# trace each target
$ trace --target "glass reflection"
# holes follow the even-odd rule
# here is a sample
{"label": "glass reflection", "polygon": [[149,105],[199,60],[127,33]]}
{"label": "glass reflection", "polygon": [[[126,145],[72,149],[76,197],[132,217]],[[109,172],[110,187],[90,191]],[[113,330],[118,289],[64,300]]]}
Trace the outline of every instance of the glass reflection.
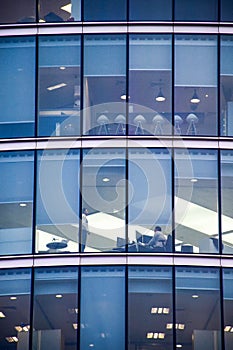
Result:
{"label": "glass reflection", "polygon": [[80,134],[80,46],[80,37],[77,35],[60,35],[58,36],[47,36],[39,37],[39,89],[38,94],[39,106],[38,110],[39,118],[39,136],[67,136]]}
{"label": "glass reflection", "polygon": [[69,1],[65,0],[54,1],[48,0],[38,0],[39,2],[39,22],[67,22],[80,21],[81,19],[81,0],[73,0]]}
{"label": "glass reflection", "polygon": [[189,150],[181,149],[175,151],[175,204],[176,250],[186,253],[219,253],[218,227],[218,216],[217,205],[218,201],[217,188],[217,151],[213,150]]}
{"label": "glass reflection", "polygon": [[210,349],[221,350],[220,317],[220,313],[219,270],[213,268],[197,267],[178,267],[176,270],[176,318],[176,346],[186,350]]}
{"label": "glass reflection", "polygon": [[172,55],[171,46],[171,35],[130,35],[129,62],[129,134],[134,135],[162,135],[171,134],[171,81],[172,77],[171,70],[171,59]]}
{"label": "glass reflection", "polygon": [[[82,239],[87,238],[87,241],[80,242],[86,246],[81,248],[86,252],[117,251],[124,251],[126,242],[125,237],[125,151],[121,149],[99,148],[84,151],[82,166],[82,209],[86,208],[88,212],[87,218],[88,222],[88,235],[82,233]],[[86,230],[85,225],[81,229]]]}
{"label": "glass reflection", "polygon": [[198,35],[177,35],[175,39],[175,105],[174,128],[174,134],[194,136],[201,135],[217,135],[217,115],[216,111],[217,107],[217,40],[216,36]]}
{"label": "glass reflection", "polygon": [[34,136],[35,110],[35,38],[27,36],[22,37],[4,37],[0,38],[0,71],[1,75],[0,94],[1,105],[0,126],[0,138],[25,137]]}
{"label": "glass reflection", "polygon": [[19,6],[16,6],[15,0],[9,0],[6,2],[1,1],[0,22],[1,24],[20,23],[34,23],[36,20],[36,0],[30,1],[32,0],[21,0],[17,5]]}
{"label": "glass reflection", "polygon": [[23,269],[1,269],[0,280],[0,317],[1,321],[0,344],[0,349],[23,350],[30,350],[29,343],[30,317],[30,304],[31,282],[31,274],[30,269]]}
{"label": "glass reflection", "polygon": [[233,220],[232,207],[233,185],[233,150],[222,150],[221,153],[221,205],[222,211],[221,215],[222,231],[222,243],[223,253],[229,254],[233,254]]}
{"label": "glass reflection", "polygon": [[233,323],[232,319],[233,309],[233,300],[232,296],[233,286],[233,270],[229,268],[229,269],[225,268],[224,270],[223,268],[223,293],[224,321],[224,332],[225,350],[231,350],[232,346],[233,338]]}
{"label": "glass reflection", "polygon": [[84,0],[84,21],[122,21],[126,20],[126,0],[117,0],[119,1],[111,0]]}
{"label": "glass reflection", "polygon": [[18,152],[1,152],[0,155],[0,217],[0,255],[19,254],[27,254],[32,252],[32,221],[33,199],[33,194],[34,156],[33,152]]}
{"label": "glass reflection", "polygon": [[77,350],[77,340],[78,324],[77,320],[78,314],[78,269],[74,267],[51,267],[49,268],[39,268],[35,269],[34,291],[33,318],[33,349],[37,350],[46,349],[52,349]]}
{"label": "glass reflection", "polygon": [[123,267],[106,266],[104,267],[83,267],[81,271],[81,310],[80,345],[80,349],[87,349],[91,348],[105,350],[117,350],[125,348],[125,271]]}
{"label": "glass reflection", "polygon": [[230,35],[226,36],[221,36],[221,64],[220,87],[220,91],[221,113],[221,119],[220,130],[221,136],[233,136],[233,115],[232,117],[233,109],[233,92],[232,88],[233,82],[233,66],[232,62],[233,46],[233,36]]}
{"label": "glass reflection", "polygon": [[37,183],[37,188],[36,243],[36,252],[41,253],[58,253],[78,251],[79,212],[79,150],[46,150],[38,152]]}
{"label": "glass reflection", "polygon": [[[83,131],[84,134],[93,135],[125,135],[126,111],[125,97],[126,79],[126,37],[123,35],[86,35],[84,39],[84,83],[83,87],[84,91]],[[93,65],[93,56],[96,62]]]}
{"label": "glass reflection", "polygon": [[[129,223],[128,230],[129,240],[132,242],[129,246],[129,251],[165,252],[169,252],[172,250],[171,221],[171,155],[167,149],[156,149],[136,148],[129,150],[129,192],[128,196],[129,202]],[[154,229],[157,225],[162,229],[160,233],[158,228],[154,234]],[[151,240],[154,235],[155,240]]]}
{"label": "glass reflection", "polygon": [[169,350],[173,349],[173,330],[171,326],[173,321],[172,310],[172,272],[171,268],[163,267],[129,267],[128,276],[128,328],[128,350],[141,349],[151,349],[155,348],[159,350]]}
{"label": "glass reflection", "polygon": [[170,0],[147,0],[145,4],[140,0],[129,0],[129,14],[130,20],[135,21],[167,21],[172,20],[172,1]]}

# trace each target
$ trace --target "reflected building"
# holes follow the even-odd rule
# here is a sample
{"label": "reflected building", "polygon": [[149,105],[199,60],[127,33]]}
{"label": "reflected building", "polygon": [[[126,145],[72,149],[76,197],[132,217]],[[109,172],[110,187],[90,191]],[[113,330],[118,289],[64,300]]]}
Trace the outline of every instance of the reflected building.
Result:
{"label": "reflected building", "polygon": [[[205,350],[231,350],[233,341],[233,112],[233,3],[228,0],[191,1],[175,0],[70,0],[21,0],[16,8],[14,0],[9,0],[0,11],[0,106],[0,344],[0,350],[111,350]],[[84,225],[82,214],[85,210],[87,214]]]}

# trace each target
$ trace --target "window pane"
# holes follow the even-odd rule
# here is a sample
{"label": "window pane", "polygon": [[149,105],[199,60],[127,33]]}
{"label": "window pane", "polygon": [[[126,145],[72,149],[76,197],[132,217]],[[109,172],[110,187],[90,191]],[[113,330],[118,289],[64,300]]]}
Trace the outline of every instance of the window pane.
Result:
{"label": "window pane", "polygon": [[223,300],[224,314],[224,330],[225,346],[225,350],[231,350],[233,341],[233,323],[232,319],[233,309],[233,300],[232,296],[233,286],[233,270],[231,269],[225,269],[227,268],[223,269],[223,294],[224,302]]}
{"label": "window pane", "polygon": [[130,11],[129,16],[130,16],[130,20],[143,21],[167,21],[172,20],[172,4],[171,0],[144,0],[143,2],[140,0],[129,0]]}
{"label": "window pane", "polygon": [[17,3],[17,7],[15,1],[16,0],[9,0],[6,2],[1,2],[0,22],[1,24],[6,23],[28,23],[35,22],[36,20],[35,12],[36,10],[36,0],[18,0]]}
{"label": "window pane", "polygon": [[38,0],[39,2],[39,22],[62,22],[66,21],[70,22],[75,21],[80,21],[81,19],[81,0],[71,0],[70,2],[66,0],[53,1],[47,0]]}
{"label": "window pane", "polygon": [[[129,203],[129,240],[135,242],[129,246],[129,251],[167,252],[171,251],[172,247],[171,238],[171,185],[171,155],[167,149],[156,149],[136,148],[129,150],[129,193],[128,197]],[[162,230],[162,234],[153,233],[155,226],[159,226]],[[155,239],[151,241],[153,234]]]}
{"label": "window pane", "polygon": [[[86,35],[84,39],[84,112],[83,130],[84,134],[95,135],[125,135],[125,129],[126,107],[125,101],[120,98],[125,94],[126,80],[125,82],[126,66],[126,39],[124,35]],[[93,64],[93,56],[95,59],[95,64]]]}
{"label": "window pane", "polygon": [[44,36],[39,38],[39,93],[38,97],[39,101],[39,136],[59,136],[80,135],[80,37],[72,35],[61,35],[59,36]]}
{"label": "window pane", "polygon": [[233,50],[233,36],[230,35],[226,36],[221,36],[221,69],[220,84],[221,90],[220,88],[221,108],[221,136],[233,136],[233,95],[232,91],[233,79],[233,64],[232,60]]}
{"label": "window pane", "polygon": [[75,267],[50,267],[46,268],[35,268],[33,321],[33,349],[37,350],[44,349],[52,349],[77,350],[77,339],[78,325],[77,321],[78,315],[78,269]]}
{"label": "window pane", "polygon": [[227,254],[233,254],[233,216],[232,209],[233,187],[233,150],[222,150],[221,153],[221,203],[222,213],[221,217],[222,221],[222,234],[223,252]]}
{"label": "window pane", "polygon": [[36,224],[37,222],[36,252],[42,253],[46,252],[51,253],[58,253],[78,251],[79,212],[79,151],[73,150],[46,150],[38,153],[37,184],[37,211]]}
{"label": "window pane", "polygon": [[227,22],[232,22],[233,20],[233,2],[228,0],[220,0],[221,4],[221,19],[219,20]]}
{"label": "window pane", "polygon": [[5,37],[0,39],[0,70],[1,76],[0,95],[1,105],[0,128],[0,138],[17,137],[23,137],[34,136],[35,104],[35,98],[34,94],[35,88],[35,41],[34,37],[29,37]]}
{"label": "window pane", "polygon": [[117,0],[119,1],[111,0],[84,0],[84,21],[122,21],[126,20],[126,0]]}
{"label": "window pane", "polygon": [[217,135],[217,115],[216,111],[217,105],[217,41],[216,36],[198,35],[177,35],[175,42],[175,133],[178,134],[194,136],[201,135]]}
{"label": "window pane", "polygon": [[123,267],[107,267],[83,267],[81,271],[81,309],[80,348],[85,349],[94,348],[104,350],[124,350],[125,346],[125,272]]}
{"label": "window pane", "polygon": [[82,164],[83,168],[82,181],[83,186],[82,191],[82,209],[87,208],[89,214],[87,218],[88,222],[88,229],[83,224],[82,241],[83,246],[82,251],[86,247],[85,251],[89,252],[93,251],[102,252],[100,251],[124,250],[125,242],[125,156],[125,151],[121,149],[100,149],[96,148],[94,149],[85,151]]}
{"label": "window pane", "polygon": [[1,152],[0,157],[0,209],[0,255],[19,254],[24,254],[31,253],[32,247],[32,225],[33,181],[34,157],[33,152]]}
{"label": "window pane", "polygon": [[186,253],[219,253],[218,234],[218,214],[217,210],[218,206],[217,185],[217,151],[213,150],[189,150],[181,149],[175,151],[175,203],[176,251],[180,251]]}
{"label": "window pane", "polygon": [[172,272],[170,268],[164,267],[130,267],[128,274],[129,281],[128,290],[128,321],[129,327],[128,332],[129,336],[128,341],[128,350],[141,349],[151,349],[155,348],[161,350],[173,350],[173,328],[168,326],[172,324],[173,317],[172,314]]}
{"label": "window pane", "polygon": [[178,21],[218,21],[218,0],[198,0],[194,1],[190,0],[174,0],[175,4],[175,20]]}
{"label": "window pane", "polygon": [[31,273],[29,269],[23,269],[1,269],[0,280],[0,299],[1,321],[0,344],[0,348],[6,350],[10,349],[13,350],[29,350],[29,340],[30,318],[30,304],[31,282]]}
{"label": "window pane", "polygon": [[129,63],[129,94],[130,98],[129,111],[129,133],[137,135],[149,134],[150,135],[162,135],[171,134],[171,82],[172,78],[171,69],[171,59],[172,55],[171,46],[171,35],[130,35]]}
{"label": "window pane", "polygon": [[221,350],[220,317],[220,304],[219,281],[219,270],[212,268],[204,268],[195,267],[183,268],[176,268],[176,347],[179,344],[182,349],[189,350],[207,349],[212,350]]}

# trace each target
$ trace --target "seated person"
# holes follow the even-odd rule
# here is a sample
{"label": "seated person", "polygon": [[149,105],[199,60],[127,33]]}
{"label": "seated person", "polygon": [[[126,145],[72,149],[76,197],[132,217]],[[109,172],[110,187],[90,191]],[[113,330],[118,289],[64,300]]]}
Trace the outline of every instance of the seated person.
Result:
{"label": "seated person", "polygon": [[161,228],[160,226],[156,226],[154,230],[154,234],[150,241],[146,244],[143,245],[146,247],[147,247],[152,250],[156,251],[160,251],[162,252],[166,250],[165,248],[166,244],[166,238],[162,232]]}

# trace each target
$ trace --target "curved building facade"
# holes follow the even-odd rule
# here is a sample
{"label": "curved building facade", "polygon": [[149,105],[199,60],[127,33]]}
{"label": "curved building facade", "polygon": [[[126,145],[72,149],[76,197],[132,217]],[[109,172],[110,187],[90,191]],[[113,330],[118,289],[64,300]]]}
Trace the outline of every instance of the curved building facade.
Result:
{"label": "curved building facade", "polygon": [[74,0],[70,1],[23,0],[16,4],[9,0],[0,13],[0,231],[0,350],[7,350],[143,350],[231,350],[233,342],[233,52],[233,5],[230,0],[192,1],[174,0],[153,1],[127,0]]}

